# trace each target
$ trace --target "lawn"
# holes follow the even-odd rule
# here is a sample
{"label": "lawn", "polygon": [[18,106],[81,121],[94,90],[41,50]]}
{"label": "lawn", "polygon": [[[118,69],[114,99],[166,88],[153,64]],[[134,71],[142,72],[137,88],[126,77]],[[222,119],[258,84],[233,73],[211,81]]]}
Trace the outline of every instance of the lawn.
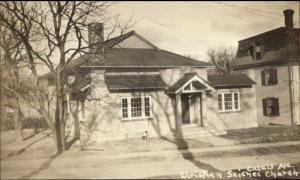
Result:
{"label": "lawn", "polygon": [[183,149],[205,147],[212,147],[212,145],[208,143],[200,141],[195,139],[191,139],[183,141],[175,141],[163,138],[152,138],[148,140],[145,140],[137,138],[130,138],[132,139],[124,140],[110,141],[98,143],[93,145],[90,145],[86,147],[82,147],[82,150],[85,151],[89,150],[96,151],[117,152],[136,152],[159,151],[177,149]]}
{"label": "lawn", "polygon": [[94,151],[119,152],[138,152],[157,151],[177,149],[184,150],[182,149],[199,148],[204,148],[218,146],[225,146],[224,142],[234,142],[231,144],[226,144],[229,145],[247,144],[266,143],[278,142],[291,141],[300,141],[300,128],[298,125],[297,127],[279,126],[271,125],[273,126],[268,126],[252,128],[245,129],[229,130],[226,135],[222,135],[217,137],[205,137],[201,139],[197,139],[179,140],[176,141],[165,138],[150,138],[149,140],[145,140],[137,138],[127,139],[129,140],[123,140],[104,142],[92,144],[88,145],[90,146],[81,147],[84,152],[89,150]]}
{"label": "lawn", "polygon": [[266,126],[253,128],[244,129],[228,130],[226,135],[219,136],[219,137],[227,139],[234,140],[240,143],[241,144],[245,144],[266,143],[278,142],[291,141],[300,141],[300,126],[296,126],[292,127],[288,126],[272,125],[268,125],[270,126]]}

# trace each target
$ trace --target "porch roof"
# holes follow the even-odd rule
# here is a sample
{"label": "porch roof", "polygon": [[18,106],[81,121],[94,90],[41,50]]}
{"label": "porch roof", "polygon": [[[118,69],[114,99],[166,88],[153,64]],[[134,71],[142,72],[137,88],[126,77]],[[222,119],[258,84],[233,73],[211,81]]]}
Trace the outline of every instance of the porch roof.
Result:
{"label": "porch roof", "polygon": [[163,80],[161,79],[160,75],[106,75],[105,78],[105,82],[109,90],[135,90],[140,89],[147,90],[152,89],[150,90],[157,89],[165,89],[167,86]]}
{"label": "porch roof", "polygon": [[246,86],[250,86],[256,83],[245,74],[223,74],[221,75],[208,75],[208,81],[211,82],[212,85],[217,88],[228,87],[237,87]]}
{"label": "porch roof", "polygon": [[187,73],[174,84],[167,89],[166,92],[168,94],[176,94],[177,92],[178,91],[190,81],[194,78],[200,79],[204,82],[194,81],[196,82],[195,84],[196,88],[201,90],[203,89],[212,88],[212,86],[207,82],[198,76],[197,73]]}

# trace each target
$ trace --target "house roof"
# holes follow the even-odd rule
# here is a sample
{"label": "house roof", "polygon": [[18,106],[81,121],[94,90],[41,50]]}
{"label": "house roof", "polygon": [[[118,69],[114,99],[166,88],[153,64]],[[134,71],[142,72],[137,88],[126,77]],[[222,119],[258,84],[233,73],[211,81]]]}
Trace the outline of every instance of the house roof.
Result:
{"label": "house roof", "polygon": [[130,32],[124,34],[110,39],[105,41],[104,44],[105,47],[108,48],[112,48],[119,43],[128,38],[134,35],[143,41],[150,46],[155,49],[159,49],[159,48],[150,42],[134,31],[130,31]]}
{"label": "house roof", "polygon": [[[127,38],[133,35],[139,35],[134,32],[136,31],[130,31],[130,32],[114,38],[105,41],[105,51],[104,58],[100,61],[95,62],[91,62],[91,56],[88,54],[84,54],[70,62],[67,67],[66,72],[75,72],[79,69],[81,70],[84,68],[130,68],[168,68],[184,66],[201,67],[209,67],[213,66],[211,63],[205,62],[200,61],[177,54],[164,50],[156,48],[151,49],[133,48],[111,48],[121,42]],[[49,78],[54,77],[49,73],[44,75],[40,76],[40,78]],[[141,37],[140,38],[148,43],[151,43]]]}
{"label": "house roof", "polygon": [[84,88],[88,86],[91,82],[91,78],[89,77],[76,77],[75,81],[74,82],[71,86],[74,91],[77,92],[81,91]]}
{"label": "house roof", "polygon": [[[276,28],[262,33],[246,38],[238,41],[239,42],[245,41],[255,38],[263,36],[267,36],[272,35],[279,33],[285,32],[286,30],[290,30],[290,28],[282,27],[278,27],[280,28]],[[298,28],[293,28],[296,29]]]}
{"label": "house roof", "polygon": [[167,86],[161,78],[160,75],[106,75],[105,78],[105,82],[109,90],[134,90],[141,89],[145,90],[145,89],[149,90],[158,89],[163,89],[167,87]]}
{"label": "house roof", "polygon": [[136,31],[131,31],[129,32],[124,34],[113,38],[109,39],[105,41],[105,46],[109,48],[110,48],[126,39],[131,36],[137,33],[134,32]]}
{"label": "house roof", "polygon": [[[300,61],[300,28],[291,28],[281,27],[244,39],[239,41],[238,49],[237,54],[237,60],[233,62],[233,66],[235,69],[256,67],[261,66],[265,66],[277,64],[282,64],[290,62],[299,63]],[[261,49],[263,58],[260,60],[254,60],[253,53],[254,55],[254,45],[259,42]],[[265,55],[269,52],[273,52],[269,55]]]}
{"label": "house roof", "polygon": [[249,78],[246,74],[224,74],[220,75],[208,75],[208,80],[213,86],[217,88],[226,87],[234,87],[247,86],[255,84],[255,82]]}
{"label": "house roof", "polygon": [[144,49],[122,48],[110,48],[105,53],[105,58],[103,61],[93,62],[88,62],[89,56],[81,56],[78,61],[86,61],[80,67],[102,67],[111,68],[115,67],[124,68],[128,67],[143,68],[151,67],[152,68],[161,68],[172,67],[187,66],[204,67],[213,66],[209,63],[199,61],[189,58],[176,54],[164,50],[150,49]]}
{"label": "house roof", "polygon": [[[175,83],[166,90],[166,93],[171,94],[177,93],[177,91],[181,88],[188,82],[194,78],[196,76],[201,79],[197,74],[198,73],[187,73],[186,75],[185,73],[183,77],[182,77]],[[197,89],[205,89],[208,87],[200,82],[196,81],[195,85]],[[209,85],[210,85],[209,82],[205,82]]]}

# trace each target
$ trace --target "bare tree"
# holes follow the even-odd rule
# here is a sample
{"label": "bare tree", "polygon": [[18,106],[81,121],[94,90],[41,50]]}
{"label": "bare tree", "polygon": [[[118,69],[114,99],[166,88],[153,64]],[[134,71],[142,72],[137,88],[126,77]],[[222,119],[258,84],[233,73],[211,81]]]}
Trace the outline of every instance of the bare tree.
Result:
{"label": "bare tree", "polygon": [[[21,1],[17,2],[1,2],[0,21],[6,27],[11,30],[14,35],[20,39],[25,49],[29,62],[33,77],[33,82],[36,88],[34,92],[36,100],[40,106],[40,112],[51,125],[52,123],[55,130],[55,134],[58,154],[66,149],[65,134],[66,112],[65,112],[66,90],[68,73],[67,68],[72,61],[82,53],[88,53],[86,50],[91,46],[86,38],[88,24],[96,19],[100,21],[105,21],[109,19],[106,15],[106,9],[112,4],[107,2],[82,2],[78,1],[52,2],[25,2]],[[51,119],[44,105],[45,101],[41,85],[38,77],[37,66],[40,62],[47,66],[55,80],[55,86],[56,98],[54,123]],[[119,23],[115,27],[122,28]],[[5,16],[5,14],[10,14],[10,17]],[[127,28],[130,25],[125,24]]]}
{"label": "bare tree", "polygon": [[8,105],[13,108],[15,113],[13,117],[14,121],[14,127],[16,134],[16,141],[23,141],[22,125],[22,121],[23,115],[20,103],[22,96],[26,90],[21,87],[19,69],[23,67],[21,64],[24,60],[23,48],[21,42],[14,38],[12,33],[8,31],[4,26],[0,26],[0,32],[1,36],[0,41],[0,47],[3,54],[0,69],[1,67],[1,75],[2,81],[1,85],[4,91],[3,90],[2,94],[10,98],[6,99]]}
{"label": "bare tree", "polygon": [[236,48],[234,47],[229,47],[221,46],[217,48],[210,48],[206,53],[211,63],[213,63],[215,66],[217,73],[228,74],[232,72],[232,70],[231,66],[234,61],[236,57]]}

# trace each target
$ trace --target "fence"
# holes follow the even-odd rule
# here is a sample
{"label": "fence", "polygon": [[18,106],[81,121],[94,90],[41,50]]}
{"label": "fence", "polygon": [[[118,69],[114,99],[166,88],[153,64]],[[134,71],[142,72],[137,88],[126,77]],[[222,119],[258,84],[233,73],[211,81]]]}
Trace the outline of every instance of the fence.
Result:
{"label": "fence", "polygon": [[[25,129],[33,129],[48,128],[48,125],[44,118],[24,118],[22,122],[22,128]],[[1,124],[1,129],[6,130],[13,130],[14,128],[14,123],[13,119],[7,118],[9,119],[3,119],[2,126]]]}

